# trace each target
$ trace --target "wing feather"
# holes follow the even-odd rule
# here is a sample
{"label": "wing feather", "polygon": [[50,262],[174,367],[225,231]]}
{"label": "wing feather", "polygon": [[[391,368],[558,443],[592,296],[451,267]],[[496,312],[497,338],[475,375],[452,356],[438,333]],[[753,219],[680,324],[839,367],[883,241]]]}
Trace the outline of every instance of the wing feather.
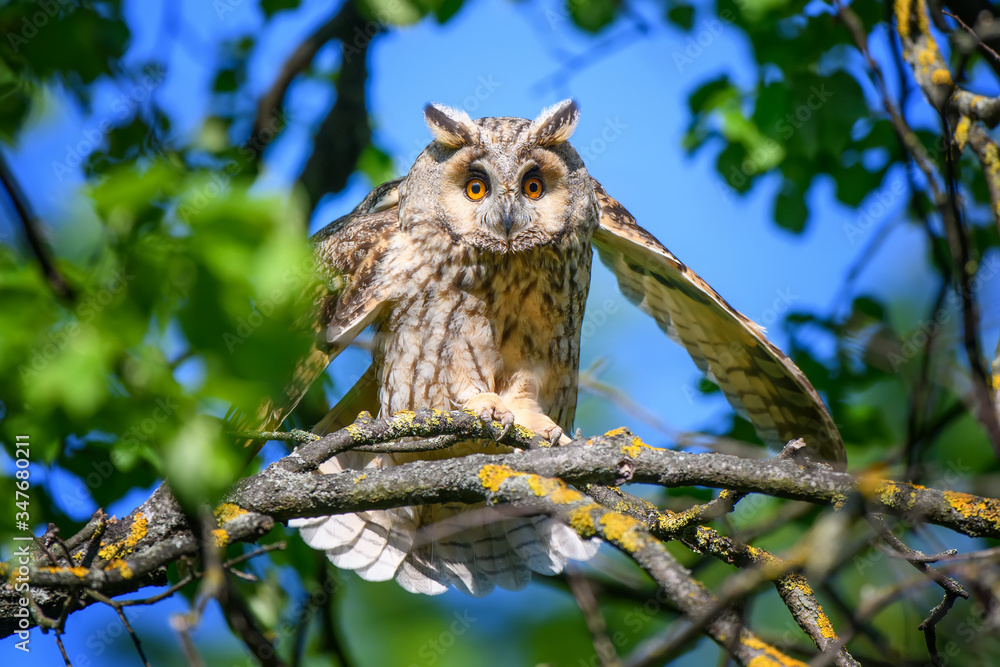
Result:
{"label": "wing feather", "polygon": [[616,275],[623,294],[653,318],[668,335],[686,349],[700,369],[719,386],[735,409],[752,423],[763,440],[778,447],[795,438],[804,438],[810,453],[841,468],[846,464],[846,456],[841,438],[824,403],[803,373],[785,354],[768,340],[759,326],[735,310],[717,293],[640,226],[622,205],[608,195],[600,184],[594,181],[602,212],[600,225],[592,239],[602,260]]}

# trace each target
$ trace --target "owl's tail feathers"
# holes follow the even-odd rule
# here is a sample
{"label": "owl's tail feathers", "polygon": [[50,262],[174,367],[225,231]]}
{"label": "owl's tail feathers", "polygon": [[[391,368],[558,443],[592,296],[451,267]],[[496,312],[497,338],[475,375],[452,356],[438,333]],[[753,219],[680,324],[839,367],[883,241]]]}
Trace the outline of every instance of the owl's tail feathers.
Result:
{"label": "owl's tail feathers", "polygon": [[[478,516],[475,525],[462,517],[485,511],[484,506],[450,503],[364,512],[290,521],[289,525],[298,528],[305,542],[314,548],[324,551],[333,564],[340,568],[353,570],[368,581],[384,581],[394,577],[403,588],[414,593],[436,595],[445,592],[449,585],[478,598],[498,587],[517,591],[530,583],[531,571],[549,575],[561,572],[569,559],[588,560],[597,552],[598,540],[584,540],[565,524],[546,516],[505,518],[497,512],[484,521]],[[323,472],[332,472],[342,468],[367,467],[362,461],[335,460],[324,463]],[[352,458],[371,456],[353,453]]]}

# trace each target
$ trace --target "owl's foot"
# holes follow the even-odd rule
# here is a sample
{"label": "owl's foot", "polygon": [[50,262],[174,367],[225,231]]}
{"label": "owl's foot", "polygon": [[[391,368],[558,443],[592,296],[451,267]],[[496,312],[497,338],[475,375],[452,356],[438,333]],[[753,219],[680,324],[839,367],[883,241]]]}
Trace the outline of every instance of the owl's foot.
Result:
{"label": "owl's foot", "polygon": [[502,428],[500,434],[494,436],[495,440],[501,440],[510,430],[514,426],[515,416],[507,407],[502,400],[496,393],[488,392],[481,392],[466,402],[463,409],[472,411],[479,419],[489,422],[499,422]]}
{"label": "owl's foot", "polygon": [[563,445],[571,442],[571,439],[565,435],[562,429],[555,422],[542,412],[533,409],[529,410],[518,410],[515,407],[515,413],[517,417],[517,423],[529,429],[545,438],[552,445]]}

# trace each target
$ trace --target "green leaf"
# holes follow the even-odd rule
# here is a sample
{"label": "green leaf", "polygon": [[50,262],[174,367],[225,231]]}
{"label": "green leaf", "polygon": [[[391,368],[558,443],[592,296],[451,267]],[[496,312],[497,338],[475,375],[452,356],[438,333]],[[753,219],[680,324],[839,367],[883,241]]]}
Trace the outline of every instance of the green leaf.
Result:
{"label": "green leaf", "polygon": [[861,163],[857,163],[849,167],[844,168],[838,171],[835,178],[837,199],[849,207],[856,208],[863,202],[867,195],[878,188],[882,179],[882,174],[874,174],[863,167]]}
{"label": "green leaf", "polygon": [[667,15],[668,20],[686,32],[693,28],[694,22],[695,10],[693,6],[685,3],[680,3],[673,6],[668,10]]}
{"label": "green leaf", "polygon": [[873,297],[865,295],[855,298],[852,305],[853,310],[857,313],[863,314],[877,321],[882,322],[886,322],[886,314],[884,306],[880,301]]}
{"label": "green leaf", "polygon": [[692,92],[688,98],[688,107],[693,114],[713,109],[739,93],[726,74],[703,84]]}
{"label": "green leaf", "polygon": [[369,144],[362,152],[358,161],[357,168],[367,176],[370,183],[374,187],[395,178],[395,170],[391,156],[373,144]]}
{"label": "green leaf", "polygon": [[804,230],[808,214],[808,210],[805,198],[805,193],[801,191],[791,181],[785,181],[785,185],[775,199],[774,212],[774,218],[779,227],[799,234]]}
{"label": "green leaf", "polygon": [[608,25],[614,20],[618,7],[618,2],[614,0],[567,0],[567,4],[570,15],[575,23],[581,28],[587,31],[596,33]]}
{"label": "green leaf", "polygon": [[298,8],[300,4],[300,0],[261,0],[261,6],[266,18],[270,18],[275,14],[281,11]]}
{"label": "green leaf", "polygon": [[233,69],[222,69],[217,74],[212,86],[213,91],[222,93],[227,92],[232,92],[238,89],[238,83],[236,73]]}

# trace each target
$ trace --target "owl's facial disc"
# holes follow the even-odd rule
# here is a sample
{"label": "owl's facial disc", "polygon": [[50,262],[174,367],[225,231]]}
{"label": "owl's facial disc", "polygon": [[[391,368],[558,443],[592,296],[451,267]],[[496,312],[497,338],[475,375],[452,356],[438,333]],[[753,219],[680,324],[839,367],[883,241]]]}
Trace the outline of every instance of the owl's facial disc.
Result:
{"label": "owl's facial disc", "polygon": [[476,160],[469,165],[463,188],[464,196],[474,208],[472,215],[482,233],[489,235],[493,241],[491,245],[498,243],[510,250],[519,237],[537,218],[537,204],[546,194],[545,176],[533,160],[527,160],[511,173],[502,173],[494,163],[484,160]]}

